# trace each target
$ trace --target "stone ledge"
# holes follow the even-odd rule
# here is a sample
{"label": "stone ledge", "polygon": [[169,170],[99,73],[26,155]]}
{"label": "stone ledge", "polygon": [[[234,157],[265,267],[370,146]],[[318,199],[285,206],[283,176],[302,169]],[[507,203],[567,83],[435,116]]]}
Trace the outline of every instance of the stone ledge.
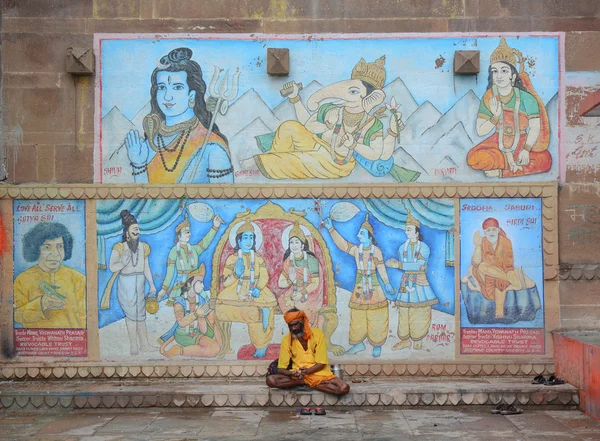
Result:
{"label": "stone ledge", "polygon": [[[24,366],[5,364],[0,366],[0,379],[15,381],[46,380],[50,381],[57,380],[110,381],[121,378],[130,380],[136,378],[141,380],[163,378],[169,379],[174,378],[238,378],[264,377],[268,366],[265,362],[260,364],[233,364],[227,365],[207,364],[203,365],[197,363],[193,365],[180,364],[148,365],[117,365],[113,364],[99,365],[88,364],[74,365],[66,365],[28,364]],[[345,376],[372,376],[380,378],[409,377],[438,377],[443,376],[466,377],[552,375],[554,371],[554,363],[550,360],[538,360],[531,363],[520,363],[515,361],[507,363],[483,363],[475,361],[462,363],[444,363],[386,364],[372,363],[368,364],[346,363],[343,366]]]}
{"label": "stone ledge", "polygon": [[600,264],[561,264],[560,269],[559,276],[561,280],[600,280]]}
{"label": "stone ledge", "polygon": [[553,218],[554,200],[557,194],[557,183],[535,183],[531,184],[517,183],[482,183],[478,184],[460,183],[451,184],[443,183],[423,183],[409,185],[383,184],[366,186],[359,184],[346,184],[342,186],[328,186],[313,184],[300,184],[296,185],[282,184],[256,185],[225,184],[215,185],[190,185],[176,184],[172,185],[150,184],[139,185],[133,184],[112,185],[104,184],[60,184],[56,185],[36,184],[0,185],[0,199],[110,199],[133,198],[148,199],[163,198],[249,198],[416,198],[539,197],[544,199],[544,216],[549,219]]}
{"label": "stone ledge", "polygon": [[462,406],[495,405],[502,402],[524,406],[552,406],[560,408],[576,406],[579,402],[578,390],[571,385],[549,386],[531,385],[531,378],[511,378],[493,377],[482,379],[442,378],[380,380],[371,378],[362,379],[361,383],[351,383],[351,391],[347,396],[339,397],[315,391],[288,391],[268,388],[262,380],[208,380],[201,382],[193,382],[186,380],[150,381],[130,381],[93,383],[76,381],[55,381],[3,384],[0,393],[0,408],[15,410],[32,410],[42,408],[126,408],[149,407],[258,407],[337,406]]}

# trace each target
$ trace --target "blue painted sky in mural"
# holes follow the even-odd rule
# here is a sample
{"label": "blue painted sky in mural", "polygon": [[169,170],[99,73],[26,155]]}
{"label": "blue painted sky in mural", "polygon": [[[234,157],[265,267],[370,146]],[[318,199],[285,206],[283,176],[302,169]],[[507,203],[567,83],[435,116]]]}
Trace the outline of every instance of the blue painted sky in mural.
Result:
{"label": "blue painted sky in mural", "polygon": [[[387,84],[398,77],[402,79],[419,105],[428,100],[443,113],[472,88],[481,98],[487,85],[487,71],[490,55],[499,43],[499,37],[481,38],[401,38],[370,40],[260,40],[201,40],[197,39],[163,40],[102,40],[102,117],[116,105],[130,120],[149,101],[150,75],[160,58],[174,48],[185,46],[194,50],[193,59],[201,65],[208,84],[215,65],[233,72],[237,67],[241,69],[239,96],[253,87],[272,109],[282,101],[279,91],[285,82],[292,80],[306,84],[316,80],[323,85],[349,78],[352,69],[362,56],[368,63],[386,54]],[[527,70],[531,75],[536,90],[545,103],[557,93],[559,77],[558,37],[521,37],[507,38],[509,46],[519,49],[527,59]],[[454,50],[476,49],[481,51],[481,73],[477,76],[453,76],[452,69]],[[266,47],[288,47],[291,52],[291,73],[289,77],[271,77],[266,74]],[[436,60],[445,59],[444,65],[436,69]]]}
{"label": "blue painted sky in mural", "polygon": [[[440,302],[435,308],[454,315],[454,267],[445,266],[445,251],[446,231],[432,229],[424,226],[421,230],[425,241],[431,248],[428,270],[429,281]],[[140,239],[151,246],[150,264],[156,285],[159,289],[166,273],[167,255],[174,244],[175,226],[184,219],[182,214],[161,233],[151,235],[142,235]],[[352,290],[356,275],[356,265],[353,258],[339,249],[333,242],[330,235],[324,227],[319,230],[329,249],[334,266],[340,264],[340,272],[335,280],[346,290]],[[398,259],[398,248],[407,240],[404,231],[386,226],[370,216],[376,239],[385,259],[392,258]],[[264,200],[237,200],[197,200],[211,206],[227,225],[233,221],[236,213],[244,212],[249,207],[253,213],[268,201]],[[358,244],[356,236],[367,212],[362,200],[351,200],[362,211],[348,222],[334,222],[334,225],[347,241]],[[307,211],[306,219],[316,226],[319,226],[319,215],[314,209],[314,200],[282,200],[272,201],[287,211],[291,208]],[[111,309],[99,311],[99,326],[103,327],[124,317],[116,298],[116,289],[112,288]],[[208,285],[213,276],[212,258],[219,239],[224,233],[226,227],[222,226],[208,249],[202,255],[200,260],[206,264],[208,272],[204,282]],[[203,238],[213,223],[200,223],[190,219],[192,223],[191,231],[192,235],[191,242],[195,243]],[[100,270],[98,279],[99,299],[111,275],[110,271]],[[399,287],[402,271],[388,268],[389,279],[395,288]],[[106,258],[109,258],[111,249],[121,237],[112,237],[106,241]],[[322,200],[324,214],[328,214],[332,206],[341,200]],[[348,302],[346,298],[338,298],[338,302]],[[99,204],[106,203],[100,200]]]}

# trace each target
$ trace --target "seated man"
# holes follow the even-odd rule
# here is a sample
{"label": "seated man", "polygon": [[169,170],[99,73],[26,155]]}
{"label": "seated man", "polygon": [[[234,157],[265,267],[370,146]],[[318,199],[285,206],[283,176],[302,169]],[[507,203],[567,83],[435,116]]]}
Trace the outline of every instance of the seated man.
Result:
{"label": "seated man", "polygon": [[[303,311],[293,308],[284,314],[284,318],[289,327],[290,333],[284,337],[281,343],[277,374],[267,376],[267,386],[275,388],[289,388],[305,384],[311,387],[324,392],[339,395],[347,394],[350,389],[348,385],[333,374],[329,367],[325,341],[323,332],[319,329],[310,327],[308,318]],[[288,369],[291,361],[292,370]]]}

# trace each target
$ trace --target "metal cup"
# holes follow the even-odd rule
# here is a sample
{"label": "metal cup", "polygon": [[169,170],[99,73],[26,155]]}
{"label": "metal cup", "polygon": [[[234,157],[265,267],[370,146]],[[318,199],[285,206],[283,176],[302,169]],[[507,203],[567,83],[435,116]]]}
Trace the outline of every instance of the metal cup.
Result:
{"label": "metal cup", "polygon": [[336,375],[339,379],[343,379],[343,370],[340,364],[333,364],[332,366],[331,364],[331,369],[334,375]]}

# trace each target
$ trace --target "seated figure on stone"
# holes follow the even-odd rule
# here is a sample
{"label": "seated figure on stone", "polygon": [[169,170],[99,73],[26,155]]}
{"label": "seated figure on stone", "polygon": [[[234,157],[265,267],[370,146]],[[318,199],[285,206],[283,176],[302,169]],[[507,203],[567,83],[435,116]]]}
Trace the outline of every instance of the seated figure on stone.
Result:
{"label": "seated figure on stone", "polygon": [[267,376],[267,386],[275,388],[291,388],[297,386],[305,385],[323,392],[339,395],[348,394],[350,386],[334,375],[329,366],[325,339],[322,331],[317,328],[311,328],[307,316],[303,311],[293,308],[284,314],[284,320],[288,325],[290,332],[282,338],[277,373]]}

